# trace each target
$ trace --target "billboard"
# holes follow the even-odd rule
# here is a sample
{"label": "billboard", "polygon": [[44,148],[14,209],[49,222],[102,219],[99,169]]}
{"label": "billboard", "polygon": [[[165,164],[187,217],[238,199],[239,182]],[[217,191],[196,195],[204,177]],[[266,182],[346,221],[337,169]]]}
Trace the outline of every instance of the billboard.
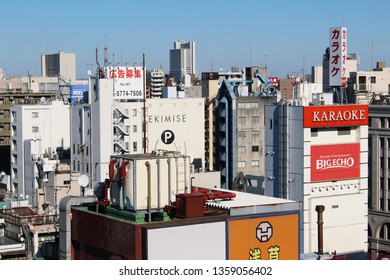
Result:
{"label": "billboard", "polygon": [[320,106],[304,106],[304,128],[329,127],[352,126],[368,125],[368,105],[342,105]]}
{"label": "billboard", "polygon": [[113,79],[113,99],[124,99],[131,100],[140,99],[142,100],[144,96],[144,75],[142,67],[105,67],[105,77],[109,79]]}
{"label": "billboard", "polygon": [[180,226],[168,226],[152,229],[147,229],[147,235],[146,239],[147,243],[147,260],[226,260],[226,235],[225,233],[226,225],[224,221],[219,222],[214,222]]}
{"label": "billboard", "polygon": [[87,97],[88,99],[87,93],[88,95],[88,89],[89,91],[88,85],[71,85],[70,88],[70,103],[81,102],[88,102]]}
{"label": "billboard", "polygon": [[311,146],[311,182],[351,179],[360,177],[360,143],[350,143],[348,144],[341,144],[327,145]]}
{"label": "billboard", "polygon": [[346,74],[347,47],[347,29],[344,27],[334,27],[330,29],[330,44],[329,48],[330,52],[329,63],[329,86],[340,86],[345,87],[347,79]]}
{"label": "billboard", "polygon": [[271,216],[256,218],[233,220],[228,221],[228,259],[233,260],[299,260],[299,213],[293,213],[275,216]]}

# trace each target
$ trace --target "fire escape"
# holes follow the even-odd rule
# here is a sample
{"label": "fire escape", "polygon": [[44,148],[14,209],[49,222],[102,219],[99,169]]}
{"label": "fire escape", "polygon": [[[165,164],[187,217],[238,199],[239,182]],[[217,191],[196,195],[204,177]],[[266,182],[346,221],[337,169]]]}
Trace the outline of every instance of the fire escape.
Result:
{"label": "fire escape", "polygon": [[113,109],[113,122],[114,138],[113,136],[114,152],[116,154],[121,154],[128,153],[129,151],[128,144],[129,143],[125,141],[125,136],[128,136],[129,134],[127,125],[125,125],[124,120],[129,118],[127,111],[127,110],[121,108],[114,104]]}

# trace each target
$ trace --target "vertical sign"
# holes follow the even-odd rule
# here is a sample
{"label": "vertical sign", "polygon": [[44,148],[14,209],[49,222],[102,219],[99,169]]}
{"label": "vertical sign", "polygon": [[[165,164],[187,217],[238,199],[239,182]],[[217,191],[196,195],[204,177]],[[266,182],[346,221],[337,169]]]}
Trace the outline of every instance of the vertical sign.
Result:
{"label": "vertical sign", "polygon": [[330,47],[329,68],[329,78],[330,86],[339,86],[346,87],[346,71],[347,49],[347,29],[344,27],[334,27],[330,29]]}

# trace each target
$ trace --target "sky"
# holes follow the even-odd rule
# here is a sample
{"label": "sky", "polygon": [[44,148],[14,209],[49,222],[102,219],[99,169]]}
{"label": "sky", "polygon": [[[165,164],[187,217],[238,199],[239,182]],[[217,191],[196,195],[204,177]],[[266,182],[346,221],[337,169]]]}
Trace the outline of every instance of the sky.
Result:
{"label": "sky", "polygon": [[196,42],[196,67],[199,73],[219,70],[228,71],[233,66],[243,67],[252,66],[267,66],[269,76],[285,77],[289,74],[296,75],[309,74],[312,65],[322,65],[322,57],[329,44],[329,28],[343,26],[347,28],[348,53],[356,53],[358,57],[358,70],[368,70],[374,68],[377,61],[385,61],[390,59],[390,1],[386,0],[343,0],[314,1],[310,0],[275,0],[271,1],[259,0],[224,1],[220,0],[146,0],[113,0],[107,1],[93,0],[0,0],[0,66],[7,76],[27,76],[28,71],[32,70],[34,76],[41,76],[41,55],[61,52],[76,53],[76,74],[78,79],[86,78],[88,69],[96,66],[96,49],[98,49],[98,61],[103,66],[104,54],[104,47],[108,47],[108,60],[116,64],[141,66],[143,53],[145,55],[147,70],[162,68],[165,73],[169,73],[169,51],[177,40],[192,41]]}

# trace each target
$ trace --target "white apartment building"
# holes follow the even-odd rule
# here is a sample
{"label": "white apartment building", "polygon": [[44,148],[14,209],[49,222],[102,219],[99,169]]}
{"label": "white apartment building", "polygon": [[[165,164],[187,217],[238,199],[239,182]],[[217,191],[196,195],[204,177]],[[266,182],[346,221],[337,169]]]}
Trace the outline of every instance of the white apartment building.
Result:
{"label": "white apartment building", "polygon": [[357,71],[350,73],[350,77],[348,83],[347,91],[350,96],[350,98],[353,103],[364,104],[369,104],[373,103],[378,104],[388,104],[390,89],[390,68],[385,67],[385,62],[378,62],[376,68],[371,71]]}
{"label": "white apartment building", "polygon": [[[143,99],[138,97],[123,97],[119,98],[112,93],[116,92],[115,85],[126,83],[120,79],[115,80],[106,77],[92,79],[91,87],[92,91],[90,95],[91,104],[71,104],[71,173],[86,174],[89,178],[89,187],[95,187],[97,183],[105,181],[109,174],[109,163],[111,155],[149,153],[156,150],[176,151],[190,156],[194,170],[204,168],[205,155],[204,124],[204,98],[163,99],[165,98],[145,99],[145,111]],[[128,87],[124,86],[121,91],[127,91]]]}
{"label": "white apartment building", "polygon": [[[69,105],[65,105],[62,101],[53,101],[51,102],[42,102],[36,105],[20,105],[14,106],[11,110],[11,187],[10,191],[15,193],[20,197],[24,199],[28,197],[30,203],[36,201],[36,190],[40,185],[39,179],[41,174],[55,170],[59,164],[66,163],[61,161],[70,146],[69,109]],[[41,171],[37,166],[37,163],[42,167]]]}
{"label": "white apartment building", "polygon": [[165,85],[165,76],[164,72],[160,69],[155,69],[150,72],[150,93],[152,98],[157,98],[161,97],[163,92],[163,88]]}

